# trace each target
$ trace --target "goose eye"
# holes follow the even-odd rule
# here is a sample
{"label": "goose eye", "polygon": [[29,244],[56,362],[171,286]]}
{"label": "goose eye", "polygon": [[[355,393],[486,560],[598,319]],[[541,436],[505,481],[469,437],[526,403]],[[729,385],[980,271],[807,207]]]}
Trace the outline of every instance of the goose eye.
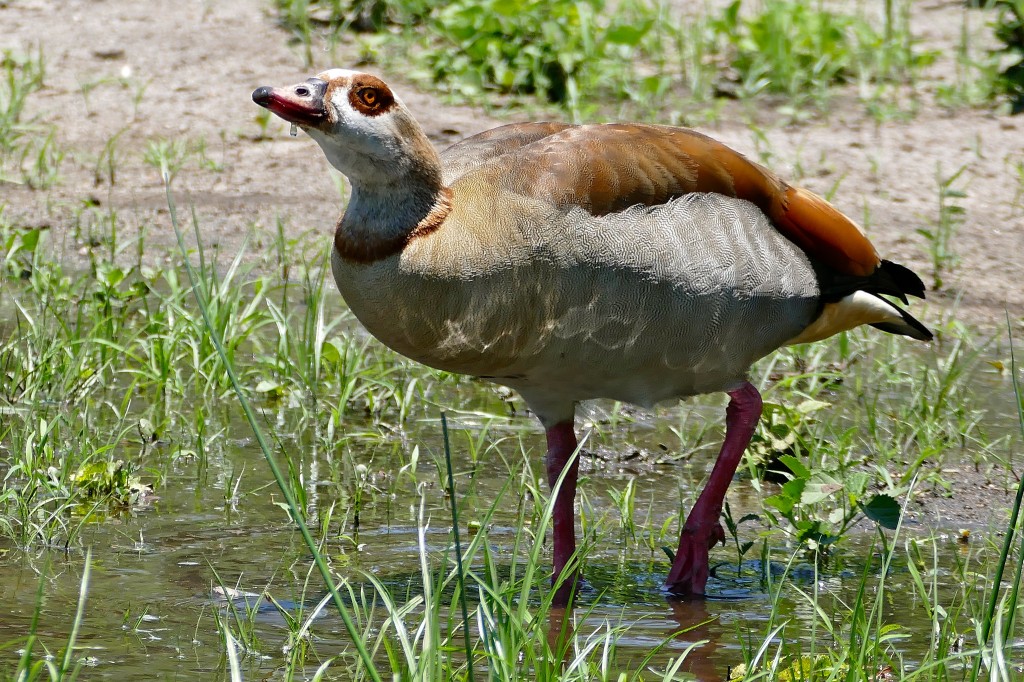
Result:
{"label": "goose eye", "polygon": [[370,107],[372,107],[376,105],[378,101],[378,94],[376,90],[371,88],[366,88],[359,91],[358,95],[364,104]]}

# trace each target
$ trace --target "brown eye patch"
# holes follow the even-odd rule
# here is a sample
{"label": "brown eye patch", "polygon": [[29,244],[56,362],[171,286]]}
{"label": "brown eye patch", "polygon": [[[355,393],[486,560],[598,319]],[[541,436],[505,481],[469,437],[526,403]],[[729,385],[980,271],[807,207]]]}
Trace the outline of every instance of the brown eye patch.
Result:
{"label": "brown eye patch", "polygon": [[366,116],[376,116],[386,112],[394,105],[394,96],[386,84],[376,77],[364,74],[360,74],[354,78],[349,90],[349,100],[354,109]]}

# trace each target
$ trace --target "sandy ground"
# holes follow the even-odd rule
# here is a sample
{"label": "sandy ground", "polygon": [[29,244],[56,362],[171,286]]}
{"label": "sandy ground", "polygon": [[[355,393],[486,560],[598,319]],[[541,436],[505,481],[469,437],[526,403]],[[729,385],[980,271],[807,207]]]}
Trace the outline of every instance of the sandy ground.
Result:
{"label": "sandy ground", "polygon": [[[32,98],[29,108],[41,121],[56,126],[59,146],[66,151],[59,185],[48,191],[33,191],[14,185],[0,185],[8,215],[18,222],[62,229],[80,216],[84,197],[117,210],[123,231],[146,227],[150,242],[168,243],[164,193],[157,170],[142,161],[146,140],[159,138],[205,141],[208,158],[220,168],[204,170],[194,158],[174,182],[181,198],[195,204],[206,241],[232,247],[253,226],[271,229],[280,215],[291,234],[317,229],[328,239],[342,203],[320,152],[304,136],[290,138],[283,124],[273,121],[262,138],[250,92],[259,85],[293,83],[322,68],[351,63],[356,48],[344,41],[332,54],[319,50],[313,70],[304,66],[300,54],[274,20],[269,3],[256,0],[160,0],[143,4],[129,0],[27,0],[0,4],[0,48],[25,50],[41,44],[47,63],[46,87]],[[960,261],[935,301],[959,305],[957,316],[983,326],[1004,326],[1006,309],[1018,325],[1024,316],[1024,180],[1014,166],[1024,162],[1024,119],[975,111],[946,112],[928,105],[913,121],[876,124],[856,102],[843,107],[841,98],[827,119],[796,126],[765,128],[771,165],[782,174],[823,193],[839,183],[834,200],[839,207],[864,222],[882,254],[917,269],[929,281],[930,263],[926,241],[916,230],[933,226],[938,216],[937,172],[947,175],[966,165],[959,187],[966,189],[966,220],[953,244]],[[380,72],[398,90],[438,146],[501,123],[472,108],[451,106],[405,83],[400,74]],[[915,22],[928,46],[953,48],[962,22],[961,3],[931,1],[915,5]],[[727,117],[705,131],[757,159],[755,135],[745,124]],[[124,129],[115,146],[116,179],[96,181],[96,167],[107,141]]]}

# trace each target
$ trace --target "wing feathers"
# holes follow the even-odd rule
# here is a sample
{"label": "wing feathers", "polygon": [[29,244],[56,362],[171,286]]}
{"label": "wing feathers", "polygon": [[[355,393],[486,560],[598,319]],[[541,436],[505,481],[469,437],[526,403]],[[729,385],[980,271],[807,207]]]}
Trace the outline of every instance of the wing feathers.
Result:
{"label": "wing feathers", "polygon": [[596,216],[619,212],[636,205],[657,206],[689,193],[706,192],[746,199],[762,210],[776,228],[809,256],[818,272],[823,308],[818,318],[789,344],[813,341],[864,324],[927,341],[932,334],[912,316],[878,295],[892,295],[906,303],[906,295],[924,297],[924,284],[911,270],[880,258],[860,227],[821,197],[805,189],[791,186],[767,169],[713,139],[688,129],[636,124],[572,126],[544,123],[505,126],[458,143],[444,153],[447,177],[472,176],[494,186],[566,209],[581,207]]}
{"label": "wing feathers", "polygon": [[869,276],[878,268],[880,261],[878,254],[859,226],[819,196],[799,187],[787,187],[782,205],[774,207],[775,213],[768,213],[782,232],[810,255],[841,273],[858,276]]}
{"label": "wing feathers", "polygon": [[445,151],[457,166],[460,159],[491,160],[476,169],[509,190],[565,207],[579,206],[598,216],[618,212],[635,205],[659,205],[690,192],[712,192],[745,199],[760,207],[780,231],[813,257],[842,274],[865,277],[879,268],[879,256],[860,228],[825,200],[804,189],[789,186],[770,171],[715,140],[689,129],[635,124],[564,126],[555,123],[503,127],[488,135],[476,136]]}
{"label": "wing feathers", "polygon": [[923,299],[925,298],[925,285],[918,275],[906,267],[888,260],[882,260],[880,269],[896,288],[908,295]]}
{"label": "wing feathers", "polygon": [[491,129],[464,139],[450,146],[441,153],[444,169],[445,181],[450,184],[466,173],[482,164],[518,150],[532,143],[574,126],[568,124],[552,122],[537,122],[533,123],[511,124]]}

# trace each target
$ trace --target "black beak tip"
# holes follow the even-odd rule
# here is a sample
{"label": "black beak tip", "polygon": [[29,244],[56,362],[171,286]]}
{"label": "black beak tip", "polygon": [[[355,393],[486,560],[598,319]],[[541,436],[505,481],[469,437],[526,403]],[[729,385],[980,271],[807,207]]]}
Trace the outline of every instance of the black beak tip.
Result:
{"label": "black beak tip", "polygon": [[253,91],[252,96],[253,101],[259,105],[264,106],[270,101],[272,94],[272,88],[268,86],[262,86]]}

